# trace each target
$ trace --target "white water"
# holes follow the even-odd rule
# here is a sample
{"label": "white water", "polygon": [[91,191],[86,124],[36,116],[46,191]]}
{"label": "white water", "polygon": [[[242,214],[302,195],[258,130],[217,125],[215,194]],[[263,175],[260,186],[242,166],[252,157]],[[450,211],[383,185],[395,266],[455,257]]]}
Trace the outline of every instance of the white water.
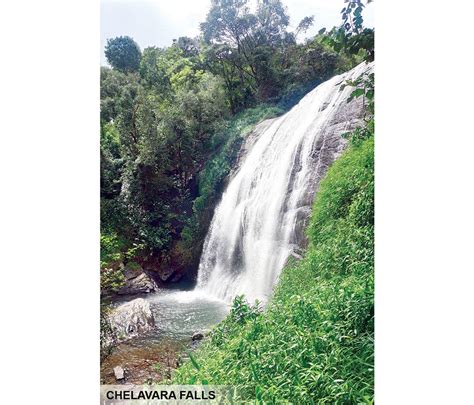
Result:
{"label": "white water", "polygon": [[316,189],[330,164],[343,150],[345,143],[341,135],[353,128],[360,122],[362,107],[360,101],[347,103],[347,99],[353,88],[348,87],[340,92],[341,83],[348,79],[354,79],[370,68],[364,63],[346,73],[335,77],[323,83],[309,93],[290,111],[273,122],[259,137],[245,158],[223,194],[221,201],[217,207],[204,246],[198,272],[198,283],[195,291],[230,302],[237,294],[244,294],[248,300],[267,301],[282,269],[291,253],[303,239],[302,230],[309,213]]}

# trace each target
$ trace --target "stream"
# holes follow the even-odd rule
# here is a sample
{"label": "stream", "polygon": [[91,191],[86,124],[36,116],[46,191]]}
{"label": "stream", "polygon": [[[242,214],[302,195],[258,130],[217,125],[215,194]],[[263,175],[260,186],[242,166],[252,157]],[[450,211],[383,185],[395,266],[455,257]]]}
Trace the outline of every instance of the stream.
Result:
{"label": "stream", "polygon": [[[114,348],[112,353],[101,362],[101,378],[103,384],[116,384],[113,368],[117,366],[123,367],[126,371],[126,383],[141,384],[156,382],[170,377],[172,369],[176,368],[177,362],[184,352],[192,347],[192,335],[196,332],[204,332],[225,318],[229,310],[229,305],[223,301],[208,296],[196,290],[177,289],[179,290],[162,289],[155,293],[140,296],[149,302],[155,319],[156,327],[147,333],[119,344]],[[113,304],[118,305],[136,298],[138,296],[128,296]]]}

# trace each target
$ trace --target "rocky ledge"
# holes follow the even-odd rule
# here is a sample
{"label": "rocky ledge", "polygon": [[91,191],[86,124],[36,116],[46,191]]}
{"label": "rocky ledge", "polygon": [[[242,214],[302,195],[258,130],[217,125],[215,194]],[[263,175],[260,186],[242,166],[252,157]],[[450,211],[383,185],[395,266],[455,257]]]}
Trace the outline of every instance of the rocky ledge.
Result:
{"label": "rocky ledge", "polygon": [[117,292],[117,294],[122,295],[130,295],[154,292],[158,289],[158,287],[154,280],[148,275],[138,263],[132,262],[123,266],[122,271],[124,275],[125,279],[125,283]]}

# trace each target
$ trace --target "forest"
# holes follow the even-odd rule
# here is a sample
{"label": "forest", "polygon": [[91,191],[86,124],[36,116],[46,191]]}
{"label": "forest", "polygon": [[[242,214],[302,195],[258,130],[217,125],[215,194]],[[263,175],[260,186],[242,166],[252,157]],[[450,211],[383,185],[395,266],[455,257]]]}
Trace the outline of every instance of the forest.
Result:
{"label": "forest", "polygon": [[[317,16],[307,15],[291,32],[289,15],[283,0],[258,0],[253,8],[250,0],[213,0],[197,38],[180,37],[167,47],[149,47],[142,50],[131,37],[123,36],[108,39],[105,53],[109,66],[102,66],[100,77],[100,199],[101,205],[100,268],[101,292],[104,313],[125,283],[127,268],[142,267],[162,289],[184,281],[195,284],[204,243],[216,207],[227,185],[247,135],[263,120],[282,116],[318,85],[363,63],[374,61],[374,29],[364,27],[363,13],[367,0],[341,0],[340,26],[320,29],[316,35],[302,40],[302,36],[317,22]],[[374,74],[341,84],[341,89],[351,87],[350,100],[361,99],[364,107],[364,125],[343,135],[348,146],[321,181],[305,233],[308,243],[298,260],[291,257],[283,270],[273,296],[265,309],[258,303],[247,302],[245,295],[235,297],[227,317],[217,325],[196,351],[190,352],[177,370],[162,377],[161,381],[184,384],[227,384],[242,387],[242,398],[255,400],[259,403],[274,403],[284,399],[300,403],[342,404],[373,403],[373,191]]]}

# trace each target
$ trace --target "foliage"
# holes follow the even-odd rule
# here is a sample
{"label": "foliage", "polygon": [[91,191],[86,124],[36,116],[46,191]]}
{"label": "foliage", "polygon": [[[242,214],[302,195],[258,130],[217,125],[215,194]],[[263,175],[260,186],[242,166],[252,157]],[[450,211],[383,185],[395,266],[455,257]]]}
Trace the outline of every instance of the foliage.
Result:
{"label": "foliage", "polygon": [[[117,218],[118,211],[123,215],[121,223],[113,226],[129,229],[129,239],[145,243],[149,250],[158,249],[163,252],[169,251],[172,241],[179,237],[186,215],[186,206],[190,205],[189,188],[208,153],[208,140],[226,115],[225,98],[219,78],[207,72],[188,71],[189,63],[179,63],[175,58],[171,64],[167,52],[147,52],[141,69],[148,89],[140,83],[139,77],[102,69],[103,116],[101,154],[103,208],[109,208],[109,217]],[[155,62],[161,64],[160,71],[168,72],[168,79],[153,83],[155,77],[147,67],[152,57],[156,57]],[[160,93],[164,88],[169,89],[165,97]],[[116,85],[118,80],[123,86]]]}
{"label": "foliage", "polygon": [[105,48],[105,55],[110,65],[117,70],[124,72],[128,72],[137,71],[140,64],[141,52],[139,47],[135,41],[130,37],[126,36],[122,36],[112,39],[108,39]]}
{"label": "foliage", "polygon": [[120,269],[108,268],[102,268],[100,275],[100,281],[101,291],[103,294],[117,291],[124,285],[125,281],[125,277],[123,273]]}
{"label": "foliage", "polygon": [[322,182],[314,204],[311,220],[307,231],[310,244],[303,260],[291,263],[284,269],[274,295],[265,312],[253,309],[239,296],[234,302],[231,314],[212,331],[211,338],[194,354],[194,362],[199,365],[199,370],[188,361],[174,375],[174,383],[198,383],[204,381],[214,384],[238,385],[245,400],[253,399],[265,403],[288,401],[292,403],[342,404],[353,403],[373,403],[373,314],[373,135],[369,138],[352,143],[349,149],[335,162]]}
{"label": "foliage", "polygon": [[373,73],[366,72],[355,80],[348,80],[342,84],[340,90],[343,90],[347,85],[355,88],[351,93],[347,100],[349,102],[356,98],[362,98],[364,106],[366,126],[361,128],[357,128],[353,133],[342,135],[348,137],[354,141],[369,138],[374,132],[375,96],[375,85],[374,81],[375,77]]}
{"label": "foliage", "polygon": [[303,18],[298,25],[296,30],[294,34],[295,38],[301,33],[305,33],[313,24],[314,22],[314,16],[307,16]]}
{"label": "foliage", "polygon": [[286,109],[291,107],[295,104],[307,93],[319,84],[336,74],[348,70],[357,64],[357,60],[351,60],[344,55],[337,52],[323,40],[326,36],[322,33],[317,35],[312,39],[301,45],[288,46],[282,55],[279,64],[282,68],[281,80],[284,84],[277,104]]}
{"label": "foliage", "polygon": [[286,73],[282,63],[284,61],[296,70],[298,65],[296,60],[286,57],[287,52],[298,46],[295,39],[301,32],[305,32],[314,22],[313,16],[303,18],[295,32],[288,32],[289,18],[286,9],[280,0],[258,0],[256,9],[252,13],[248,0],[218,0],[213,2],[205,22],[201,24],[204,40],[208,46],[207,57],[210,68],[219,72],[224,78],[231,108],[234,112],[241,108],[249,98],[254,98],[258,101],[265,101],[278,100],[287,84],[293,83]]}
{"label": "foliage", "polygon": [[[348,36],[354,33],[359,34],[363,27],[363,20],[362,11],[365,6],[363,0],[343,0],[346,5],[341,11],[343,22],[343,26],[346,31]],[[372,2],[374,0],[366,0],[367,4]]]}
{"label": "foliage", "polygon": [[102,233],[100,237],[100,261],[101,271],[100,276],[101,292],[117,291],[124,284],[125,278],[119,266],[119,264],[123,257],[122,251],[124,243],[116,234],[108,234]]}
{"label": "foliage", "polygon": [[123,263],[127,263],[128,268],[138,265],[132,261],[132,260],[141,253],[144,248],[143,244],[136,243],[131,243],[122,237],[119,237],[115,232],[109,233],[102,231],[100,238],[100,256],[101,278],[101,290],[104,292],[116,291],[121,288],[124,284],[125,279],[122,271]]}
{"label": "foliage", "polygon": [[249,305],[245,300],[244,294],[236,297],[233,301],[231,309],[229,314],[229,318],[232,323],[243,325],[250,321],[256,320],[262,311],[262,309],[259,302],[257,300],[253,306]]}
{"label": "foliage", "polygon": [[121,252],[123,245],[123,241],[119,239],[116,234],[108,234],[102,233],[100,237],[100,251],[101,267],[104,267],[110,263],[120,261],[122,257]]}
{"label": "foliage", "polygon": [[363,60],[370,61],[374,61],[374,30],[372,29],[365,28],[362,32],[349,36],[343,27],[334,28],[330,31],[323,38],[324,43],[328,45],[337,52],[359,62]]}
{"label": "foliage", "polygon": [[101,304],[100,309],[100,354],[101,360],[112,352],[113,345],[114,339],[113,331],[110,323],[109,316],[111,309],[110,305],[105,305]]}
{"label": "foliage", "polygon": [[[374,61],[374,29],[363,28],[363,18],[362,11],[365,6],[363,0],[344,0],[346,5],[341,12],[343,23],[341,27],[333,32],[335,34],[327,39],[333,42],[337,47],[341,47],[347,52],[354,55],[365,51],[364,59],[368,61]],[[374,0],[366,0],[367,4],[372,2]]]}

